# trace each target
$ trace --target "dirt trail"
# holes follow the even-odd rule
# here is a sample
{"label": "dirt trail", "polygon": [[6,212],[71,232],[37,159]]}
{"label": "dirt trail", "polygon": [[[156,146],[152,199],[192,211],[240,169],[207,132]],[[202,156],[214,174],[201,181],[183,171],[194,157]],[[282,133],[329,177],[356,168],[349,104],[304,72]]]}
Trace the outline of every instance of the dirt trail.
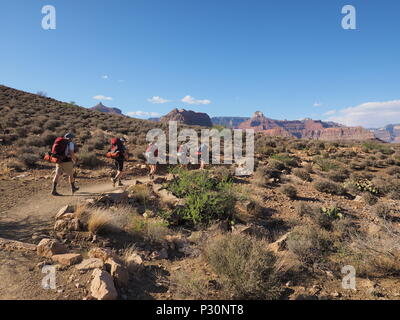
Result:
{"label": "dirt trail", "polygon": [[[64,195],[60,197],[54,197],[50,195],[48,190],[41,191],[34,196],[27,199],[22,199],[19,204],[0,214],[0,237],[8,239],[17,240],[27,242],[31,242],[33,233],[48,232],[54,222],[54,216],[62,206],[69,204],[74,204],[85,198],[95,197],[103,193],[119,189],[112,187],[111,182],[100,182],[81,186],[79,190],[73,197],[67,188],[60,188],[59,192]],[[149,178],[135,178],[135,179],[123,181],[125,186],[131,185],[137,180],[144,181]]]}

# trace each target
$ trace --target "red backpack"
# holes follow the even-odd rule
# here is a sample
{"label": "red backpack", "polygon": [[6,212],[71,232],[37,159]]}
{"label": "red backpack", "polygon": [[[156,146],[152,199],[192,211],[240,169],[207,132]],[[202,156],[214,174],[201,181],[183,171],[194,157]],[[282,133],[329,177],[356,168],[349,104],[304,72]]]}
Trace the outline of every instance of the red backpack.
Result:
{"label": "red backpack", "polygon": [[63,137],[58,137],[55,141],[52,147],[52,148],[51,152],[46,154],[44,158],[45,161],[48,161],[54,163],[59,163],[66,159],[67,157],[65,153],[68,145],[68,140]]}
{"label": "red backpack", "polygon": [[123,149],[122,144],[119,138],[112,138],[111,141],[111,146],[110,150],[106,155],[107,158],[111,158],[113,159],[120,158],[123,154]]}

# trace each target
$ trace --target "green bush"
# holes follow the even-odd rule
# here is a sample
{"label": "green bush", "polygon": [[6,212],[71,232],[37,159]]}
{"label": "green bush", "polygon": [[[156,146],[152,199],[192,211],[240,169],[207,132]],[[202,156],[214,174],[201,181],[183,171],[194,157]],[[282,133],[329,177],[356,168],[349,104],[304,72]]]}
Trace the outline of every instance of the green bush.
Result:
{"label": "green bush", "polygon": [[236,197],[233,191],[233,185],[228,176],[224,175],[218,177],[218,175],[212,176],[209,171],[190,171],[182,169],[174,169],[175,179],[166,186],[168,190],[178,197],[185,199],[185,205],[176,208],[175,213],[185,221],[194,226],[207,226],[211,223],[216,220],[232,219],[236,200]]}
{"label": "green bush", "polygon": [[79,155],[79,161],[82,166],[88,168],[95,168],[104,165],[104,162],[100,159],[97,156],[94,152],[81,151]]}

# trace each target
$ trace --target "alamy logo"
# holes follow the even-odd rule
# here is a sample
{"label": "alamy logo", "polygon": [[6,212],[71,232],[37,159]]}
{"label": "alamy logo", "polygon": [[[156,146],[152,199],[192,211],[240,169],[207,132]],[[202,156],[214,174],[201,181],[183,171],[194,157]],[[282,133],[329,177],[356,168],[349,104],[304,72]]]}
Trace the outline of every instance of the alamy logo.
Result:
{"label": "alamy logo", "polygon": [[342,22],[342,28],[346,30],[350,30],[348,29],[355,30],[356,28],[356,10],[354,6],[351,5],[347,5],[342,8],[342,14],[346,14],[347,15],[343,17]]}
{"label": "alamy logo", "polygon": [[350,265],[346,265],[341,269],[342,274],[346,274],[345,275],[342,279],[342,287],[343,289],[352,290],[356,290],[356,271],[354,267]]}
{"label": "alamy logo", "polygon": [[51,289],[55,290],[56,288],[56,269],[54,266],[48,265],[44,265],[41,272],[47,275],[42,279],[42,288],[47,290]]}
{"label": "alamy logo", "polygon": [[56,10],[54,6],[50,5],[47,5],[42,8],[42,14],[46,15],[42,18],[42,28],[45,30],[55,30],[56,28]]}
{"label": "alamy logo", "polygon": [[[159,129],[152,129],[147,133],[146,140],[151,143],[146,153],[147,162],[150,164],[160,163],[158,164],[185,164],[190,163],[195,164],[199,164],[199,159],[206,164],[221,164],[221,138],[223,138],[223,164],[233,164],[236,166],[235,173],[237,176],[250,175],[254,172],[254,130],[250,129],[245,130],[245,136],[243,136],[244,130],[237,129],[233,130],[229,129],[224,129],[220,131],[213,129],[202,129],[200,140],[197,132],[193,129],[183,129],[178,133],[177,121],[169,121],[168,143],[169,151],[167,160],[167,137],[163,130]],[[185,149],[184,155],[180,150]],[[178,143],[181,144],[178,150]],[[245,155],[242,154],[245,149]]]}

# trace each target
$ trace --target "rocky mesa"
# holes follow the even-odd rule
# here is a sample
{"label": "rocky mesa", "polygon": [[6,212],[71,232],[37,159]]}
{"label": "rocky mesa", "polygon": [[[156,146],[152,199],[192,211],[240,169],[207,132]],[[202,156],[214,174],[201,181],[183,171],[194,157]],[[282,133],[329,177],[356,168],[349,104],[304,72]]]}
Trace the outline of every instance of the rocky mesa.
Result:
{"label": "rocky mesa", "polygon": [[331,122],[325,122],[318,120],[309,119],[288,121],[289,120],[276,120],[265,117],[263,113],[259,111],[254,113],[252,118],[240,124],[237,128],[244,129],[253,129],[257,132],[262,132],[268,135],[275,136],[294,137],[298,138],[315,139],[330,141],[337,140],[370,140],[375,139],[374,133],[361,127],[347,127]]}
{"label": "rocky mesa", "polygon": [[205,113],[201,113],[192,111],[193,110],[178,109],[176,108],[166,115],[160,119],[160,122],[176,121],[187,125],[195,125],[207,127],[212,127],[212,122],[209,116]]}

